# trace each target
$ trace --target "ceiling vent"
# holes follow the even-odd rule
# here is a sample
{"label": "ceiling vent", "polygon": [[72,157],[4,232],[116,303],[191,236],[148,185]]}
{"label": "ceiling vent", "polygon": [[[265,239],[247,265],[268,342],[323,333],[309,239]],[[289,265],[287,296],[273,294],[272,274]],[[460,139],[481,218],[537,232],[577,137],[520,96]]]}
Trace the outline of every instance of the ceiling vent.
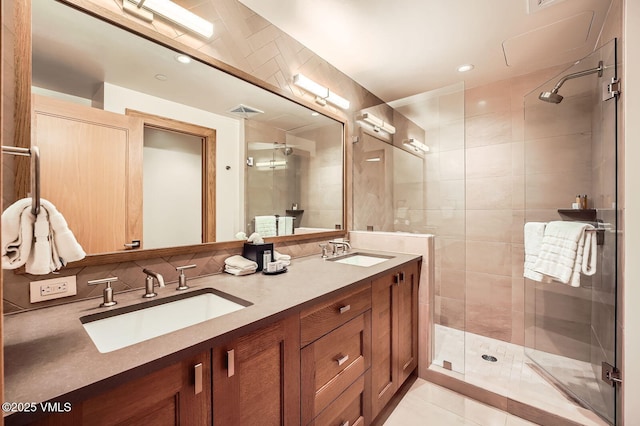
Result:
{"label": "ceiling vent", "polygon": [[532,14],[550,6],[560,3],[565,0],[526,0],[527,4],[527,14]]}
{"label": "ceiling vent", "polygon": [[233,114],[238,115],[244,118],[250,118],[256,115],[262,114],[265,112],[263,111],[243,104],[239,104],[239,105],[227,111]]}

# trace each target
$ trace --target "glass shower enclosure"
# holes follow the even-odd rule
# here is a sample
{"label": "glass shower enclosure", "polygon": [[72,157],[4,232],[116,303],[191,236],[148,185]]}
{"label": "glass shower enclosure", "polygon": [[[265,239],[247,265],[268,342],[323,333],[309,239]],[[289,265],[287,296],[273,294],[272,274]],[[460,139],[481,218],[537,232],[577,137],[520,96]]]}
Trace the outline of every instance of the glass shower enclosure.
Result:
{"label": "glass shower enclosure", "polygon": [[[615,387],[601,379],[603,362],[616,366],[617,216],[617,98],[609,93],[610,84],[617,78],[616,40],[615,39],[527,95],[524,100],[525,120],[525,222],[544,222],[570,220],[592,223],[597,229],[597,252],[596,273],[591,276],[581,275],[579,288],[553,281],[548,283],[525,279],[525,353],[545,375],[567,394],[611,423],[615,425]],[[574,209],[577,195],[588,200],[586,209]]]}

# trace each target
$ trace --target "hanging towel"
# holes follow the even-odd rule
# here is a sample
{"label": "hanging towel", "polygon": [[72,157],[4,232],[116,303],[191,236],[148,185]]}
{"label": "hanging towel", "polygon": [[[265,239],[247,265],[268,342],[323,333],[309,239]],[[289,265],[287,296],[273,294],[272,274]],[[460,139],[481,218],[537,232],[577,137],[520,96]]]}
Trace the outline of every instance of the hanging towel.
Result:
{"label": "hanging towel", "polygon": [[569,222],[555,221],[548,223],[545,229],[541,248],[536,262],[533,267],[534,271],[548,276],[554,280],[576,287],[580,287],[580,273],[587,275],[592,275],[596,272],[597,246],[595,232],[585,232],[596,229],[591,225],[579,222]]}
{"label": "hanging towel", "polygon": [[546,222],[529,222],[524,225],[524,246],[525,251],[524,268],[524,277],[540,282],[549,282],[550,278],[546,277],[542,274],[533,270],[533,268],[537,260],[542,243]]}
{"label": "hanging towel", "polygon": [[17,201],[8,207],[2,214],[2,246],[3,250],[2,259],[2,269],[16,269],[22,266],[26,263],[30,253],[33,239],[33,227],[35,223],[35,217],[31,212],[32,201],[31,198],[26,198]]}
{"label": "hanging towel", "polygon": [[68,227],[66,220],[53,204],[44,199],[40,199],[40,210],[36,218],[31,213],[31,198],[26,198],[18,201],[2,213],[2,235],[3,255],[2,262],[4,269],[15,269],[26,264],[26,272],[31,274],[38,275],[48,274],[58,270],[69,262],[77,261],[83,259],[86,254]]}
{"label": "hanging towel", "polygon": [[278,235],[292,235],[293,233],[293,220],[294,218],[290,216],[280,216],[278,220]]}
{"label": "hanging towel", "polygon": [[275,215],[270,216],[255,216],[255,231],[263,237],[269,237],[276,236],[277,234],[276,218]]}

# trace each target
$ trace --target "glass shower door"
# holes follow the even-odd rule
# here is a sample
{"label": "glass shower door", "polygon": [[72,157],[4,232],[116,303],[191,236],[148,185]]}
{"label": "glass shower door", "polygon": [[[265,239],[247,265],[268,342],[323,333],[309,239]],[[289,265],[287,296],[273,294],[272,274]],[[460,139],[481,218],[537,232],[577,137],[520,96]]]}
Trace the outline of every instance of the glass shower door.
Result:
{"label": "glass shower door", "polygon": [[[581,274],[579,288],[553,281],[548,283],[525,279],[525,353],[564,391],[611,423],[615,423],[615,388],[601,380],[602,361],[616,366],[616,345],[617,183],[617,97],[605,101],[607,84],[617,77],[616,40],[613,40],[529,94],[525,98],[525,222],[546,222],[564,220],[586,221],[603,230],[597,232],[598,238],[596,272],[591,277]],[[576,195],[587,198],[587,209],[573,211]],[[565,80],[554,94],[552,88]],[[548,92],[539,98],[541,92]]]}

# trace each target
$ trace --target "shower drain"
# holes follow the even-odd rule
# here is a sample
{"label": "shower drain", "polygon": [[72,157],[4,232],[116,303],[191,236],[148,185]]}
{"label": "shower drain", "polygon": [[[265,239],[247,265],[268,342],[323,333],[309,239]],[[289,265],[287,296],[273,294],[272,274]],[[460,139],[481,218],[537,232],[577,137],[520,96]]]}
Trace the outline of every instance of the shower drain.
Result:
{"label": "shower drain", "polygon": [[493,356],[485,354],[483,356],[482,354],[482,359],[484,359],[486,361],[493,362],[497,362],[497,358]]}

